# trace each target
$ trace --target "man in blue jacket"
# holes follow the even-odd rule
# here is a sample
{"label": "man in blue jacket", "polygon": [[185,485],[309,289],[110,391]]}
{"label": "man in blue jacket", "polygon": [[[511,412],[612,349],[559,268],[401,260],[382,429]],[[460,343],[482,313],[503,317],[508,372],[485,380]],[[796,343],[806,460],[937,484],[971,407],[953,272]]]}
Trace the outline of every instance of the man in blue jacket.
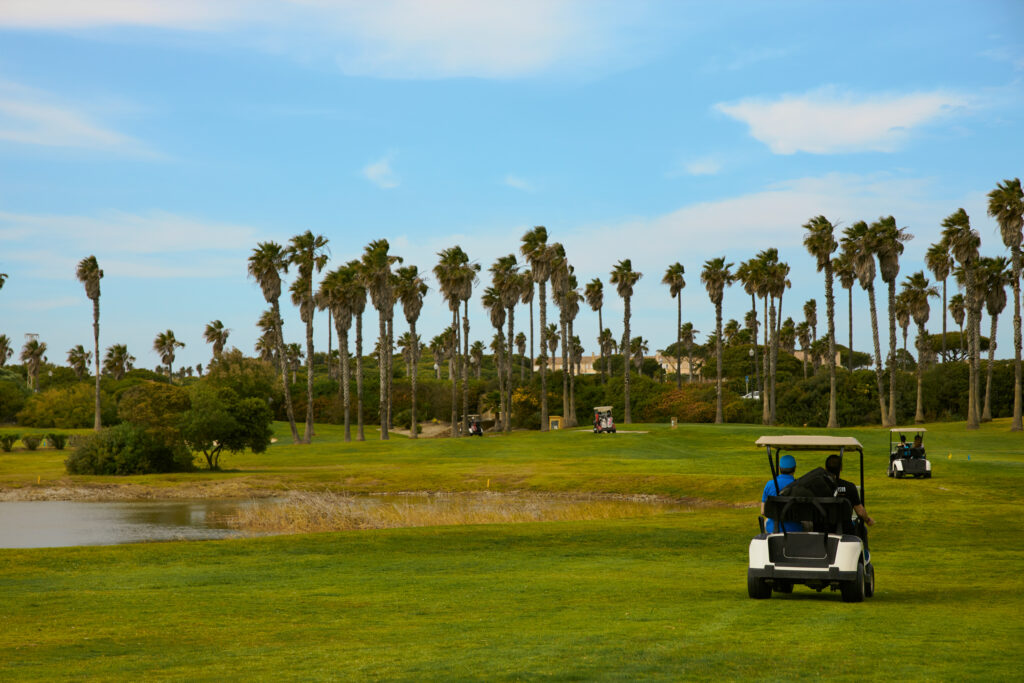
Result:
{"label": "man in blue jacket", "polygon": [[[795,480],[796,461],[792,455],[783,455],[779,462],[780,471],[777,479],[779,490],[784,489]],[[776,480],[769,479],[764,487],[760,509],[761,514],[764,515],[764,504],[768,497],[777,495]],[[782,523],[786,532],[802,531],[803,527],[800,522],[792,521]],[[766,518],[765,527],[767,533],[775,533],[774,520]]]}

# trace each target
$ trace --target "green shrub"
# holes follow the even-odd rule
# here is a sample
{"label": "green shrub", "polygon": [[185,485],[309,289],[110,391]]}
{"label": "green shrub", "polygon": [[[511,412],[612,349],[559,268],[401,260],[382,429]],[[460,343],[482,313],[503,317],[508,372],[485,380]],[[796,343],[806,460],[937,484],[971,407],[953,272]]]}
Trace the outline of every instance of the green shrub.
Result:
{"label": "green shrub", "polygon": [[31,393],[24,381],[14,373],[0,369],[0,407],[0,423],[8,423],[14,421],[18,412],[22,409]]}
{"label": "green shrub", "polygon": [[0,449],[6,452],[11,452],[14,443],[18,441],[20,437],[20,435],[16,433],[9,433],[0,435]]}
{"label": "green shrub", "polygon": [[33,434],[22,436],[22,443],[28,450],[33,451],[37,450],[38,446],[43,442],[43,435]]}
{"label": "green shrub", "polygon": [[[41,428],[59,428],[64,429],[90,427],[94,425],[95,406],[94,385],[87,383],[81,383],[70,386],[55,388],[41,392],[30,397],[22,410],[17,413],[17,420],[20,425]],[[101,417],[103,424],[111,424],[117,421],[115,408],[109,396],[101,395]]]}
{"label": "green shrub", "polygon": [[68,435],[57,433],[50,433],[46,435],[46,440],[49,446],[57,450],[63,450],[68,442]]}
{"label": "green shrub", "polygon": [[393,416],[394,427],[402,429],[411,429],[411,409],[405,409]]}
{"label": "green shrub", "polygon": [[141,426],[130,423],[122,423],[83,440],[65,461],[66,470],[71,474],[123,475],[187,471],[193,469],[191,455],[182,445],[172,446],[165,443]]}

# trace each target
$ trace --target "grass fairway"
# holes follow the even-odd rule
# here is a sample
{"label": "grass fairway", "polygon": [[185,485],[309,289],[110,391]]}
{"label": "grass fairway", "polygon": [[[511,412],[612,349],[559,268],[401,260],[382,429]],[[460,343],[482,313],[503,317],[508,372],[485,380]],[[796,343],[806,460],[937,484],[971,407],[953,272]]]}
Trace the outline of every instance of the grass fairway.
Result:
{"label": "grass fairway", "polygon": [[[930,425],[926,443],[936,471],[933,480],[889,480],[885,475],[887,435],[883,430],[843,430],[868,448],[867,507],[878,522],[871,535],[879,592],[862,604],[842,604],[837,593],[815,593],[803,587],[768,601],[749,600],[745,590],[746,546],[757,525],[755,502],[766,477],[765,454],[751,447],[760,426],[642,426],[648,434],[528,433],[481,439],[342,443],[333,427],[320,427],[320,443],[307,448],[276,444],[266,455],[227,458],[229,472],[129,478],[133,483],[172,488],[224,480],[279,487],[333,487],[356,491],[457,490],[499,489],[642,493],[702,499],[711,505],[654,517],[605,521],[381,530],[208,542],[0,551],[0,605],[6,618],[0,637],[0,677],[24,679],[235,678],[247,677],[448,679],[595,678],[941,679],[1018,680],[1024,660],[1020,566],[1024,560],[1024,437],[1001,420],[971,434],[960,425]],[[92,483],[95,478],[66,478],[54,452],[0,454],[0,484],[8,488]],[[820,463],[798,454],[799,472]]]}

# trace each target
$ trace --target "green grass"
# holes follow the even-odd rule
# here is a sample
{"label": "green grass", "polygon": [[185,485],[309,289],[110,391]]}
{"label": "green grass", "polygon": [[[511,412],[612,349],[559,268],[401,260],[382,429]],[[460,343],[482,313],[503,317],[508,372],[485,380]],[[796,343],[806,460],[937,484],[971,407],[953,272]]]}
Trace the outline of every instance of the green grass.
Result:
{"label": "green grass", "polygon": [[[639,519],[361,531],[227,541],[0,551],[0,606],[6,618],[0,637],[0,677],[24,679],[241,678],[535,679],[680,678],[1017,680],[1024,660],[1020,568],[1024,559],[1021,485],[1024,481],[1024,437],[999,420],[971,434],[961,424],[930,425],[926,443],[936,471],[933,480],[889,480],[885,475],[887,433],[881,429],[845,430],[868,447],[867,507],[878,522],[871,539],[879,592],[861,605],[841,603],[838,594],[797,588],[793,595],[753,602],[745,594],[746,547],[756,527],[756,501],[766,476],[765,455],[751,444],[766,429],[752,426],[638,426],[649,434],[523,433],[497,438],[343,443],[336,427],[318,426],[319,440],[310,447],[276,444],[264,455],[230,456],[226,472],[128,478],[137,484],[175,487],[228,479],[279,487],[334,488],[353,491],[446,490],[512,490],[650,493],[707,500],[722,504]],[[42,451],[0,455],[0,486],[115,481],[111,478],[68,478],[60,472],[61,455]],[[798,453],[800,472],[821,463]]]}

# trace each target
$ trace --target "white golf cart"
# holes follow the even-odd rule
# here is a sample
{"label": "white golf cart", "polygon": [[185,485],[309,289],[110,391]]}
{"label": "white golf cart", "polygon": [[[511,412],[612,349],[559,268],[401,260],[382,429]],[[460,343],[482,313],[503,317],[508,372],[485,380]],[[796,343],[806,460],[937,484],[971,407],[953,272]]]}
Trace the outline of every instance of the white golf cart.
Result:
{"label": "white golf cart", "polygon": [[483,436],[483,431],[481,423],[480,416],[475,414],[468,415],[468,434],[471,436]]}
{"label": "white golf cart", "polygon": [[594,408],[594,420],[593,429],[594,433],[616,433],[616,428],[612,414],[612,406],[600,406]]}
{"label": "white golf cart", "polygon": [[[764,505],[764,516],[760,519],[761,533],[752,539],[749,546],[748,593],[751,598],[762,599],[771,597],[772,592],[791,593],[795,584],[803,584],[819,592],[826,588],[840,590],[843,602],[860,602],[874,594],[874,570],[868,549],[866,528],[856,516],[848,499],[828,493],[830,485],[796,487],[799,482],[813,482],[813,468],[807,468],[812,470],[775,496],[769,496]],[[767,449],[770,469],[778,491],[780,451],[835,453],[841,458],[849,451],[860,454],[860,488],[862,501],[864,488],[863,448],[855,438],[803,435],[790,436],[762,436],[755,444]],[[805,531],[787,531],[783,522],[799,522]],[[764,517],[773,519],[776,533],[765,533]],[[809,489],[813,495],[804,495]]]}
{"label": "white golf cart", "polygon": [[[896,427],[889,430],[889,447],[890,459],[888,469],[888,477],[901,478],[908,476],[912,476],[916,478],[931,478],[932,474],[931,464],[926,458],[923,443],[923,434],[927,431],[920,427]],[[906,434],[914,434],[914,441],[908,445],[906,440]],[[899,441],[894,444],[893,439],[896,434],[899,434]]]}

